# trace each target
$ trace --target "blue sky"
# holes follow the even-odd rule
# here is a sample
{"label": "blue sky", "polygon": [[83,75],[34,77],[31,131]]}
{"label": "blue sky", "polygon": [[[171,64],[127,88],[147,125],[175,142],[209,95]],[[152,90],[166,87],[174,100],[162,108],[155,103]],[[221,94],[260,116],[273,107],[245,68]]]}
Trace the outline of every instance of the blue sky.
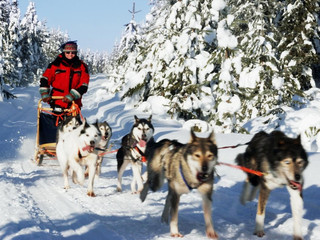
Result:
{"label": "blue sky", "polygon": [[[130,22],[132,15],[128,10],[132,10],[134,1],[136,11],[141,11],[135,14],[135,18],[136,22],[140,23],[144,21],[146,16],[150,11],[149,0],[64,0],[56,0],[52,1],[46,0],[32,0],[35,4],[36,9],[39,20],[45,21],[48,28],[60,29],[61,31],[66,32],[70,36],[71,40],[77,40],[80,48],[84,50],[89,49],[93,51],[106,51],[110,53],[116,41],[119,41],[124,30],[124,25]],[[31,0],[18,0],[19,7],[21,11],[21,18],[25,13],[28,5]]]}

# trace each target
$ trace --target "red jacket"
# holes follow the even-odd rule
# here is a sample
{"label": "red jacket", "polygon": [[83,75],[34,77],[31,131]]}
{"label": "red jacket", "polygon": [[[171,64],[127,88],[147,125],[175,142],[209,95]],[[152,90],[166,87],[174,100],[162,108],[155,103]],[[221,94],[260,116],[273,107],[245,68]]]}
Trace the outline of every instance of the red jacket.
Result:
{"label": "red jacket", "polygon": [[[89,75],[87,65],[76,56],[70,60],[66,58],[63,53],[62,53],[50,64],[43,74],[40,80],[40,89],[44,90],[45,88],[49,91],[52,86],[50,94],[52,96],[64,96],[71,93],[70,92],[72,88],[72,93],[77,93],[72,95],[76,98],[75,102],[80,107],[82,106],[81,99],[83,94],[87,92],[89,81]],[[63,108],[67,108],[69,103],[66,103],[61,100],[55,100],[53,105],[57,105]]]}

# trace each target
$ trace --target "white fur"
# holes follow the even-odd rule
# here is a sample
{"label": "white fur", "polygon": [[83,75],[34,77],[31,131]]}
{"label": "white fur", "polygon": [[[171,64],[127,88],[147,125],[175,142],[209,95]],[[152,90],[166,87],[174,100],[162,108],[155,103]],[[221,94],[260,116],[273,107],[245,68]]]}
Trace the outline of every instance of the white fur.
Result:
{"label": "white fur", "polygon": [[64,181],[64,188],[66,189],[70,188],[68,180],[68,168],[73,172],[72,176],[73,182],[83,185],[84,181],[84,172],[82,166],[85,165],[88,167],[89,178],[87,195],[94,196],[93,187],[95,173],[96,169],[96,165],[98,156],[96,151],[88,148],[89,145],[93,148],[97,146],[100,140],[100,133],[96,127],[92,125],[86,126],[85,120],[82,125],[72,131],[68,133],[64,134],[63,138],[59,138],[56,149],[57,157],[61,167],[63,173]]}
{"label": "white fur", "polygon": [[288,191],[290,195],[290,199],[291,209],[292,210],[294,237],[297,239],[302,239],[302,232],[301,228],[302,224],[303,206],[303,200],[301,196],[299,191],[295,190],[294,191],[291,187],[287,186]]}

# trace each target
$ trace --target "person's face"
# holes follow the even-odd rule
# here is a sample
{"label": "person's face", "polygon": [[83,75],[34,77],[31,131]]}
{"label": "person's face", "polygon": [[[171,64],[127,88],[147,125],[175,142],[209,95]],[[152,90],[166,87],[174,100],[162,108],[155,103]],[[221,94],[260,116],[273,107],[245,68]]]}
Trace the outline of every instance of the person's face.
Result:
{"label": "person's face", "polygon": [[76,56],[76,52],[68,51],[66,52],[64,52],[67,59],[71,59],[75,57]]}

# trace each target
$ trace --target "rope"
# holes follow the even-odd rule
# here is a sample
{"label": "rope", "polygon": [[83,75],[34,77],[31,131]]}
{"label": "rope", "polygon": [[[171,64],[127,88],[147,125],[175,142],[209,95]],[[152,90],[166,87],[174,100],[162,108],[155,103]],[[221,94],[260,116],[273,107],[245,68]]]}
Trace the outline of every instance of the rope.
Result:
{"label": "rope", "polygon": [[63,117],[61,117],[67,113],[57,114],[56,114],[50,111],[44,110],[41,111],[57,117],[55,126],[58,126],[59,120],[59,119],[63,120]]}
{"label": "rope", "polygon": [[231,164],[227,163],[220,162],[217,164],[222,165],[224,165],[238,169],[239,169],[246,172],[256,175],[260,177],[264,175],[265,175],[267,174],[259,171],[256,171],[245,167]]}
{"label": "rope", "polygon": [[236,148],[240,146],[248,145],[250,142],[246,142],[248,143],[234,145],[230,146],[219,147],[218,149],[234,148]]}
{"label": "rope", "polygon": [[107,152],[104,152],[97,155],[99,156],[103,156],[104,155],[113,153],[118,151],[118,149],[115,150]]}
{"label": "rope", "polygon": [[76,103],[72,102],[72,104],[70,108],[64,110],[66,111],[60,114],[56,114],[50,111],[49,111],[42,109],[42,112],[44,112],[57,117],[55,125],[58,126],[59,120],[63,120],[63,116],[66,115],[70,115],[74,117],[78,115],[80,115],[82,121],[84,120],[83,116],[79,107]]}

